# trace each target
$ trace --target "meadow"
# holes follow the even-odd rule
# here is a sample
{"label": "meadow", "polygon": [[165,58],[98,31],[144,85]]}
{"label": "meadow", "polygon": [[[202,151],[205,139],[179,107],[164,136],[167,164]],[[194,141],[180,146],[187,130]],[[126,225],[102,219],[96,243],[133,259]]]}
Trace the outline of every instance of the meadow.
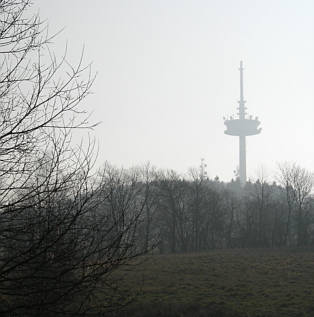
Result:
{"label": "meadow", "polygon": [[127,293],[130,303],[115,316],[134,316],[138,317],[147,316],[202,316],[223,317],[230,316],[263,317],[284,316],[288,317],[303,316],[314,316],[314,251],[294,250],[239,249],[232,250],[218,250],[204,253],[165,255],[149,255],[136,260],[132,263],[121,268],[114,274],[113,278],[119,281],[119,287]]}

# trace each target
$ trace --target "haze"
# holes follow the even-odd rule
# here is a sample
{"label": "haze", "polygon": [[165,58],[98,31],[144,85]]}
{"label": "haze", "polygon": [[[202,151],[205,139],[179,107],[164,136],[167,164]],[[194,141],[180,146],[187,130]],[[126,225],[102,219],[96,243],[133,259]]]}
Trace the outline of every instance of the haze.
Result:
{"label": "haze", "polygon": [[239,94],[239,60],[244,61],[244,93],[249,113],[259,117],[263,129],[260,135],[247,138],[247,178],[255,178],[261,169],[272,176],[278,162],[292,161],[312,171],[314,164],[314,148],[312,144],[314,133],[314,99],[313,88],[314,60],[314,2],[310,0],[292,1],[282,0],[272,1],[232,0],[201,1],[105,0],[84,1],[80,0],[55,1],[35,1],[42,19],[48,19],[51,33],[66,27],[64,31],[54,40],[56,53],[61,54],[67,41],[69,49],[69,61],[77,61],[84,45],[86,62],[93,61],[93,69],[98,72],[92,95],[84,101],[93,112],[92,120],[103,122],[94,132],[99,145],[98,163],[108,161],[118,166],[128,167],[149,161],[159,168],[171,168],[183,173],[190,167],[199,165],[201,157],[205,159],[209,176],[229,181],[238,164],[238,139],[224,134],[223,116],[235,113]]}

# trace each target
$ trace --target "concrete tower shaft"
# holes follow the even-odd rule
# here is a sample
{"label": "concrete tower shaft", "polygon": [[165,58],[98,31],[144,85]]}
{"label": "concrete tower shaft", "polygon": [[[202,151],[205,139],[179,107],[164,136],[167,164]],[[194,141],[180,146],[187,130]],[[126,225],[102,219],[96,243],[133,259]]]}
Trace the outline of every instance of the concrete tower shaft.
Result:
{"label": "concrete tower shaft", "polygon": [[239,105],[237,114],[239,118],[235,118],[231,116],[223,121],[226,126],[225,134],[239,137],[239,176],[241,184],[245,184],[246,180],[246,136],[255,135],[261,133],[261,128],[258,128],[260,122],[256,116],[254,120],[252,116],[247,117],[245,103],[243,89],[243,63],[241,60],[239,69],[240,73],[240,100],[238,101]]}

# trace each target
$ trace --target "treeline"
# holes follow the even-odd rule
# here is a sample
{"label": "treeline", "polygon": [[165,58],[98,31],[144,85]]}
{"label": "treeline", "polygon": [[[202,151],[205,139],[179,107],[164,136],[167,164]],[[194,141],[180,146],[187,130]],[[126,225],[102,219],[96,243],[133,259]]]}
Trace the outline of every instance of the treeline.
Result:
{"label": "treeline", "polygon": [[250,248],[261,247],[265,248],[284,247],[306,247],[314,244],[314,200],[311,194],[313,179],[312,174],[299,166],[285,163],[281,165],[278,171],[277,182],[269,183],[262,179],[258,179],[254,182],[247,182],[243,187],[238,181],[222,182],[217,178],[212,180],[202,177],[198,171],[193,170],[188,177],[183,177],[173,171],[163,172],[152,171],[153,178],[149,184],[150,190],[150,200],[142,217],[144,232],[142,240],[146,241],[149,234],[153,236],[158,235],[158,250],[162,253],[167,252],[196,252],[219,248]]}
{"label": "treeline", "polygon": [[[91,174],[89,157],[84,157],[75,164],[63,159],[66,152],[61,151],[40,161],[29,178],[25,179],[10,200],[3,199],[0,216],[0,313],[5,316],[35,316],[44,313],[48,316],[86,315],[109,311],[124,303],[119,289],[111,279],[111,273],[117,268],[135,257],[150,251],[163,253],[198,252],[220,248],[293,247],[306,247],[314,244],[314,200],[311,195],[312,175],[304,169],[293,164],[282,165],[279,172],[278,183],[270,184],[261,179],[241,185],[236,180],[227,183],[202,177],[196,169],[184,177],[173,171],[156,170],[148,164],[139,168],[123,169],[115,168],[107,164],[95,174]],[[9,194],[13,189],[2,188]]]}

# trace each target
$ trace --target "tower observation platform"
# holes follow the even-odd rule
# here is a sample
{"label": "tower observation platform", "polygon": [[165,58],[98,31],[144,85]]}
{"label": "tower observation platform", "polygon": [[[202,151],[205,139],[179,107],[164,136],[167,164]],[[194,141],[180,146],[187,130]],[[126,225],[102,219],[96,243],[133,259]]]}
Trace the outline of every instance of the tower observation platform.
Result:
{"label": "tower observation platform", "polygon": [[246,136],[249,136],[258,134],[261,132],[261,128],[259,128],[260,122],[257,117],[253,118],[253,116],[246,113],[247,108],[245,107],[246,101],[244,100],[243,87],[243,63],[241,60],[239,69],[240,73],[240,100],[238,101],[239,105],[238,109],[237,117],[230,116],[229,118],[224,118],[224,123],[226,126],[225,134],[239,137],[239,176],[241,184],[245,184],[246,180]]}

